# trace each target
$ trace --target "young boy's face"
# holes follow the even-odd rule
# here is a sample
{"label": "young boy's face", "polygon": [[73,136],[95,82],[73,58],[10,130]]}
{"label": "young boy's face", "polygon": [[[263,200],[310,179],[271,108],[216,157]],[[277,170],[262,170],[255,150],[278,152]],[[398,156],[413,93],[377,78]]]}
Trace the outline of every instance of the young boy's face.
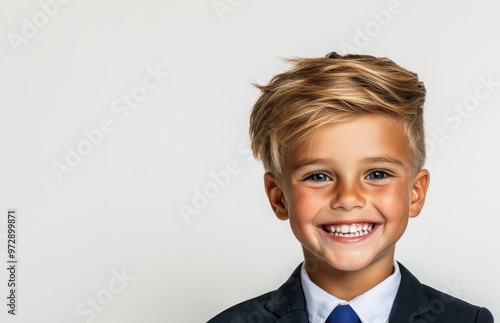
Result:
{"label": "young boy's face", "polygon": [[331,124],[319,129],[315,134],[292,151],[285,163],[283,174],[278,180],[268,173],[265,177],[266,191],[276,215],[281,219],[289,219],[293,233],[302,244],[306,258],[315,259],[327,267],[343,271],[355,271],[369,268],[377,263],[392,267],[395,244],[405,231],[409,217],[418,216],[423,205],[429,179],[428,171],[422,170],[415,175],[410,149],[401,123],[388,117],[371,115],[344,122]]}

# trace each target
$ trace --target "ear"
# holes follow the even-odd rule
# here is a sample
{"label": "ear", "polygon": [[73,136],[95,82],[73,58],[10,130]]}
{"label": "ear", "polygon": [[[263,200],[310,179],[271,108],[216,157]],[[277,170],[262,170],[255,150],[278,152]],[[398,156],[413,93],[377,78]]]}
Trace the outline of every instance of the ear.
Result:
{"label": "ear", "polygon": [[267,172],[264,177],[265,190],[273,211],[280,220],[287,220],[289,217],[284,194],[282,188],[281,190],[281,185],[277,179],[271,173]]}
{"label": "ear", "polygon": [[414,179],[414,181],[411,193],[410,208],[410,214],[409,212],[410,217],[415,217],[419,215],[422,208],[424,204],[426,195],[430,180],[430,175],[427,169],[421,169],[417,174]]}

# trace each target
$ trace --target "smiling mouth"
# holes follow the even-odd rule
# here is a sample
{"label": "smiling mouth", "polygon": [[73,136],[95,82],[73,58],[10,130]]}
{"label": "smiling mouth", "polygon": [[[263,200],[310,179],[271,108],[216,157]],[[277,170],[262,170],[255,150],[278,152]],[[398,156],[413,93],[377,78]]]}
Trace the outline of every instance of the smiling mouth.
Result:
{"label": "smiling mouth", "polygon": [[352,224],[330,225],[322,225],[321,228],[326,232],[331,235],[342,237],[357,237],[366,235],[370,233],[375,227],[375,223],[355,223],[357,224]]}

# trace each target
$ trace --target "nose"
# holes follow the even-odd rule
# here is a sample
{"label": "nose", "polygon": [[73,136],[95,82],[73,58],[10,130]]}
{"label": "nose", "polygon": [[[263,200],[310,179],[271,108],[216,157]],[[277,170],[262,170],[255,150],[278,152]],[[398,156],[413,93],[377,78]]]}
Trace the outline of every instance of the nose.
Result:
{"label": "nose", "polygon": [[342,209],[348,211],[358,208],[364,207],[366,203],[366,200],[361,187],[360,183],[354,180],[350,181],[344,179],[338,181],[336,187],[334,188],[334,192],[331,203],[331,207],[334,209]]}

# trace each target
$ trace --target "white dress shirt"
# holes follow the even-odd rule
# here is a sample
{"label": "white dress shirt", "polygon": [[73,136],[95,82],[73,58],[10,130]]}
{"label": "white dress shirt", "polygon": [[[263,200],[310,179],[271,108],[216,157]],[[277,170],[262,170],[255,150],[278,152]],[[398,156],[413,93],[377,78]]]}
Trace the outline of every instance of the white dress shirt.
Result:
{"label": "white dress shirt", "polygon": [[301,280],[310,322],[313,323],[324,323],[330,314],[337,305],[350,305],[360,319],[362,323],[384,323],[388,322],[389,315],[401,281],[401,275],[399,267],[396,261],[394,261],[394,272],[383,281],[366,292],[358,296],[349,302],[340,299],[328,293],[312,282],[303,263],[301,270]]}

